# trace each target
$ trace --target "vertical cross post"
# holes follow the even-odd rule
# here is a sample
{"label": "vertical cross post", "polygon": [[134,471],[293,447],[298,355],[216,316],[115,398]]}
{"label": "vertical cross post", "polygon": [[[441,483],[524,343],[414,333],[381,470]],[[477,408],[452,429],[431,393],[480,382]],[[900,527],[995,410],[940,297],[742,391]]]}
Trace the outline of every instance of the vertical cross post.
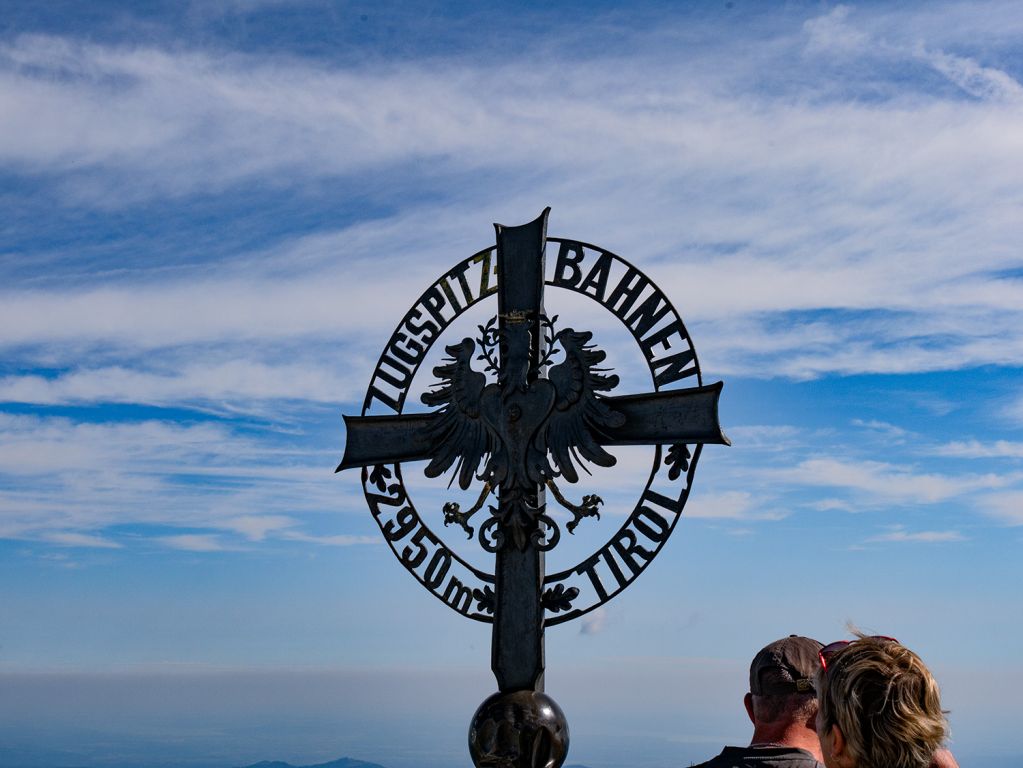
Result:
{"label": "vertical cross post", "polygon": [[[504,693],[520,690],[544,691],[544,615],[541,598],[544,569],[544,554],[530,537],[523,550],[508,542],[496,552],[495,574],[495,607],[492,644],[492,667],[500,691]],[[530,331],[529,366],[527,381],[532,382],[542,375],[539,364],[543,351],[544,336],[540,318],[543,313],[544,261],[548,208],[534,221],[521,226],[507,227],[496,224],[499,328],[503,338],[505,330],[510,323],[527,323]],[[538,510],[545,502],[543,486],[535,486],[525,491],[525,502]],[[501,491],[499,501],[502,513],[512,501]],[[501,368],[503,373],[510,362],[502,349]]]}

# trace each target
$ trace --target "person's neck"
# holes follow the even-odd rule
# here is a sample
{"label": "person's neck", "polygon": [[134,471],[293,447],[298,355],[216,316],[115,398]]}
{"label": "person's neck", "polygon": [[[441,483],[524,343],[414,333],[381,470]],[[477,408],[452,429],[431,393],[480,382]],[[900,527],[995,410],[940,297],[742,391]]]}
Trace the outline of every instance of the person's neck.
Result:
{"label": "person's neck", "polygon": [[814,756],[818,762],[823,762],[819,740],[815,731],[802,725],[790,724],[786,726],[772,727],[758,726],[754,731],[750,746],[774,746],[798,748],[805,750]]}

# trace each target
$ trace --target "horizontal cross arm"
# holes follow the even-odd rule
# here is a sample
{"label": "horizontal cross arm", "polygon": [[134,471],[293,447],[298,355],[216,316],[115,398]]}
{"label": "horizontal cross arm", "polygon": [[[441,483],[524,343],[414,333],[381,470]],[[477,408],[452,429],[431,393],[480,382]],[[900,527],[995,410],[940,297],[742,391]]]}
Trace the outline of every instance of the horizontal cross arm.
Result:
{"label": "horizontal cross arm", "polygon": [[706,386],[644,394],[609,397],[604,400],[609,407],[625,416],[625,423],[620,427],[604,429],[605,435],[597,439],[603,445],[637,445],[683,443],[702,443],[730,445],[730,441],[723,432],[718,419],[718,403],[723,381]]}
{"label": "horizontal cross arm", "polygon": [[[604,434],[596,436],[598,442],[605,445],[632,445],[686,443],[731,444],[722,431],[718,417],[718,404],[722,382],[707,386],[642,394],[603,398],[609,407],[625,416],[625,423],[619,427],[605,429]],[[344,456],[336,471],[358,467],[429,459],[436,448],[430,432],[436,413],[386,416],[344,416],[347,432]]]}
{"label": "horizontal cross arm", "polygon": [[388,416],[343,416],[347,433],[344,456],[336,472],[351,468],[428,459],[435,445],[429,435],[435,413]]}

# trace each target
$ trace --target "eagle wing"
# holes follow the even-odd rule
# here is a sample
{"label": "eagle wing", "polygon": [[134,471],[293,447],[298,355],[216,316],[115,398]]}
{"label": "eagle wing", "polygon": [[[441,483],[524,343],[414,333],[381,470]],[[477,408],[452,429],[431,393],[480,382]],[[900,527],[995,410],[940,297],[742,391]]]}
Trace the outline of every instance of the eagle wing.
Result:
{"label": "eagle wing", "polygon": [[604,375],[597,366],[606,358],[605,352],[587,345],[593,335],[589,332],[577,332],[568,327],[558,333],[555,339],[560,342],[565,354],[565,359],[549,371],[549,379],[556,389],[555,405],[538,435],[542,448],[549,452],[562,476],[573,484],[579,480],[573,461],[585,460],[604,467],[614,466],[616,459],[601,446],[597,438],[604,435],[607,428],[623,426],[625,419],[624,415],[610,408],[597,393],[612,390],[619,382],[618,375]]}
{"label": "eagle wing", "polygon": [[472,369],[471,362],[476,346],[472,339],[464,338],[460,343],[444,347],[450,357],[432,371],[440,381],[435,389],[422,395],[421,400],[425,405],[441,407],[428,434],[436,449],[424,472],[429,477],[438,477],[454,465],[460,487],[464,490],[469,487],[484,456],[493,453],[497,439],[481,417],[480,404],[483,391],[487,384],[486,375]]}

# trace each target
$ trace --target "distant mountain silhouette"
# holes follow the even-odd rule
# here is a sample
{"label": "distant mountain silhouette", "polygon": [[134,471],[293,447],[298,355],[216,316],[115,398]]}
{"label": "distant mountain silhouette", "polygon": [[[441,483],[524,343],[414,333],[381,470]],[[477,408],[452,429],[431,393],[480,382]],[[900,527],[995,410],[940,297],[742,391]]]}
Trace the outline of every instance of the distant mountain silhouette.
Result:
{"label": "distant mountain silhouette", "polygon": [[281,761],[262,761],[249,766],[245,766],[245,768],[383,768],[385,767],[375,763],[371,763],[346,757],[332,761],[313,765],[295,766],[289,763]]}

